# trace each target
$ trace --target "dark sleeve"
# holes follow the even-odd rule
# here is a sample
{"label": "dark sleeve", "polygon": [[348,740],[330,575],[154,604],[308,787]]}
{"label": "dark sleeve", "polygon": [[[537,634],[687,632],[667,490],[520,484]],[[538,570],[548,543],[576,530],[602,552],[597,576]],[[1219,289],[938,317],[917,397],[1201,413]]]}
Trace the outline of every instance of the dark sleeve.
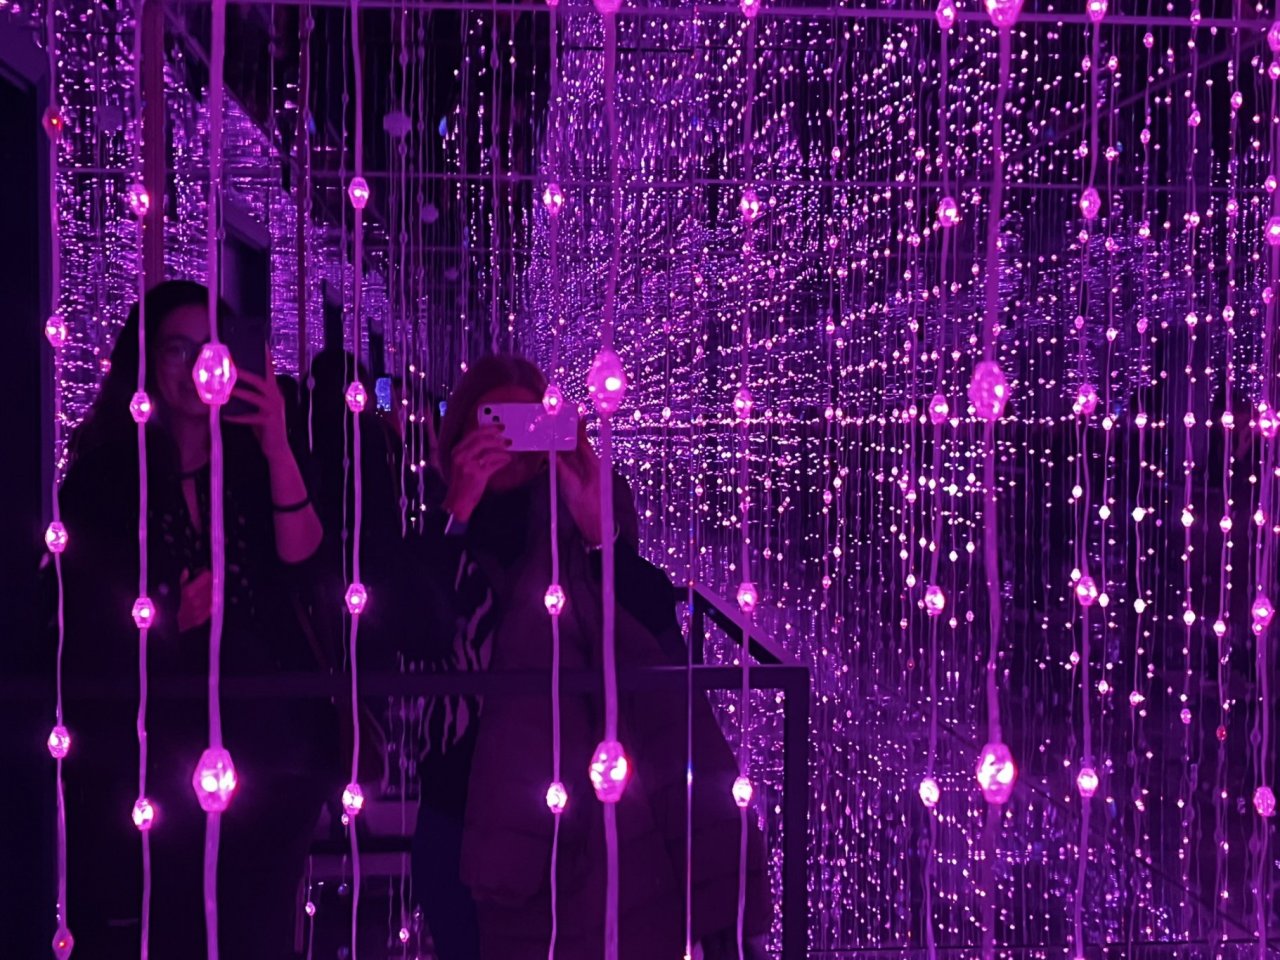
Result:
{"label": "dark sleeve", "polygon": [[[620,536],[615,545],[615,588],[618,605],[656,637],[668,654],[680,658],[684,656],[682,643],[672,639],[681,637],[676,611],[679,595],[666,573],[643,558],[632,544]],[[601,559],[598,551],[593,554],[591,566],[597,580],[601,575]]]}

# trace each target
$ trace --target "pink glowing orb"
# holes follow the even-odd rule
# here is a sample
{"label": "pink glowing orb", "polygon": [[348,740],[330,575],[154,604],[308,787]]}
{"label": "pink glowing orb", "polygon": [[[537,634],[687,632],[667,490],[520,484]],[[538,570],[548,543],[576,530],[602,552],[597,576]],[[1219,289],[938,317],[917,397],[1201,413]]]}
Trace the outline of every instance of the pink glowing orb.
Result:
{"label": "pink glowing orb", "polygon": [[1099,396],[1096,386],[1090,383],[1084,383],[1079,387],[1072,406],[1073,411],[1077,416],[1081,415],[1088,416],[1093,414],[1099,402]]}
{"label": "pink glowing orb", "polygon": [[931,617],[936,617],[942,614],[946,606],[946,597],[942,590],[939,586],[932,584],[926,588],[923,601],[926,613]]}
{"label": "pink glowing orb", "polygon": [[1015,24],[1021,11],[1022,5],[1022,0],[985,0],[985,7],[993,23],[1002,30],[1007,30]]}
{"label": "pink glowing orb", "polygon": [[141,596],[135,600],[132,610],[132,617],[139,630],[149,628],[155,623],[156,609],[152,600],[146,596]]}
{"label": "pink glowing orb", "polygon": [[[1243,97],[1241,91],[1234,91],[1230,99],[1230,105],[1233,111],[1237,111],[1240,110],[1243,104]],[[1236,212],[1235,208],[1228,211],[1231,215]]]}
{"label": "pink glowing orb", "polygon": [[627,379],[620,357],[611,349],[602,349],[594,358],[587,377],[587,387],[598,413],[603,416],[610,416],[618,410],[626,394]]}
{"label": "pink glowing orb", "polygon": [[192,377],[201,400],[206,404],[212,406],[223,406],[230,398],[237,379],[237,372],[228,347],[221,343],[209,343],[204,345],[192,370]]}
{"label": "pink glowing orb", "polygon": [[753,583],[749,581],[743,581],[739,586],[737,591],[736,598],[739,607],[742,612],[746,614],[752,613],[758,604],[759,596],[757,589]]}
{"label": "pink glowing orb", "polygon": [[1085,798],[1091,798],[1097,791],[1100,781],[1096,770],[1091,766],[1083,766],[1077,775],[1076,782],[1080,795]]}
{"label": "pink glowing orb", "polygon": [[149,421],[153,408],[152,402],[148,394],[144,391],[138,391],[133,394],[130,403],[130,414],[135,423],[144,424]]}
{"label": "pink glowing orb", "polygon": [[556,415],[563,409],[564,401],[562,393],[558,387],[553,384],[549,384],[544,393],[542,400],[542,404],[545,411],[550,415]]}
{"label": "pink glowing orb", "polygon": [[1274,606],[1265,593],[1259,593],[1255,598],[1251,606],[1251,614],[1254,633],[1260,635],[1264,632],[1271,622],[1275,614]]}
{"label": "pink glowing orb", "polygon": [[957,9],[953,0],[940,0],[935,10],[935,20],[942,31],[950,31],[956,22],[958,14]]}
{"label": "pink glowing orb", "polygon": [[921,801],[926,808],[931,809],[935,807],[940,800],[941,792],[939,784],[931,777],[925,777],[921,782],[918,789],[918,794]]}
{"label": "pink glowing orb", "polygon": [[316,906],[314,902],[307,900],[304,906],[304,912],[309,917],[314,917],[316,912]]}
{"label": "pink glowing orb", "polygon": [[208,813],[220,813],[226,810],[237,786],[237,776],[233,761],[228,751],[220,747],[209,747],[202,754],[191,779],[200,807]]}
{"label": "pink glowing orb", "polygon": [[68,755],[71,744],[71,735],[65,726],[60,724],[53,727],[47,740],[47,747],[51,756],[56,759],[63,759]]}
{"label": "pink glowing orb", "polygon": [[63,318],[56,314],[48,318],[44,328],[44,335],[51,346],[56,350],[61,348],[66,342],[68,335],[68,329]]}
{"label": "pink glowing orb", "polygon": [[367,404],[368,396],[366,389],[361,382],[357,380],[350,383],[344,394],[346,405],[350,411],[357,414],[363,412]]}
{"label": "pink glowing orb", "polygon": [[746,223],[752,223],[761,215],[763,208],[762,202],[754,189],[748,188],[743,192],[739,205],[739,209],[742,220]]}
{"label": "pink glowing orb", "polygon": [[985,800],[992,804],[1002,804],[1008,801],[1012,793],[1017,777],[1017,767],[1008,748],[1004,743],[987,743],[981,754],[976,771],[976,776]]}
{"label": "pink glowing orb", "polygon": [[156,809],[150,800],[145,797],[140,797],[132,808],[131,817],[136,828],[141,832],[148,832],[152,827],[156,814]]}
{"label": "pink glowing orb", "polygon": [[619,10],[621,6],[621,0],[594,0],[594,4],[597,11],[603,16],[615,15]]}
{"label": "pink glowing orb", "polygon": [[566,603],[566,595],[560,584],[552,584],[547,589],[544,595],[544,604],[549,614],[554,617],[558,617],[562,612]]}
{"label": "pink glowing orb", "polygon": [[1263,402],[1258,407],[1258,411],[1256,419],[1258,430],[1265,439],[1275,439],[1280,429],[1280,415]]}
{"label": "pink glowing orb", "polygon": [[1272,216],[1267,222],[1265,229],[1265,235],[1267,243],[1272,246],[1280,245],[1280,216]]}
{"label": "pink glowing orb", "polygon": [[44,112],[42,116],[42,125],[48,137],[54,142],[60,141],[65,127],[65,122],[57,108],[51,105]]}
{"label": "pink glowing orb", "polygon": [[1192,127],[1198,127],[1202,121],[1202,117],[1198,108],[1193,108],[1188,117],[1187,124]]}
{"label": "pink glowing orb", "polygon": [[599,744],[594,752],[589,771],[591,782],[599,800],[604,803],[618,803],[626,788],[630,773],[629,762],[621,744],[616,741],[604,741]]}
{"label": "pink glowing orb", "polygon": [[1087,14],[1090,21],[1095,24],[1100,22],[1105,18],[1108,7],[1108,0],[1088,0],[1087,5]]}
{"label": "pink glowing orb", "polygon": [[549,785],[546,795],[546,803],[549,810],[557,816],[563,813],[567,806],[568,800],[567,788],[561,781],[554,781]]}
{"label": "pink glowing orb", "polygon": [[1280,54],[1280,19],[1272,23],[1267,32],[1266,38],[1269,47],[1274,54]]}
{"label": "pink glowing orb", "polygon": [[151,198],[149,192],[143,184],[135,182],[128,189],[126,198],[128,206],[132,214],[140,220],[148,215],[151,204]]}
{"label": "pink glowing orb", "polygon": [[1082,215],[1086,221],[1093,221],[1098,217],[1101,211],[1102,203],[1099,193],[1095,188],[1090,187],[1085,189],[1080,198],[1079,205]]}
{"label": "pink glowing orb", "polygon": [[74,948],[74,937],[66,926],[60,926],[53,939],[52,944],[53,953],[58,960],[67,960],[71,955]]}
{"label": "pink glowing orb", "polygon": [[759,13],[761,6],[761,0],[740,0],[739,6],[743,15],[749,19],[754,19]]}
{"label": "pink glowing orb", "polygon": [[352,206],[357,210],[364,210],[371,196],[371,192],[367,181],[362,177],[356,176],[350,182],[347,192]]}
{"label": "pink glowing orb", "polygon": [[1227,626],[1225,621],[1220,618],[1214,621],[1212,629],[1216,637],[1221,638],[1227,633]]}
{"label": "pink glowing orb", "polygon": [[746,775],[740,775],[735,780],[732,786],[732,795],[737,806],[741,809],[746,809],[750,804],[754,793],[752,781]]}
{"label": "pink glowing orb", "polygon": [[746,387],[741,387],[735,394],[733,401],[733,408],[736,416],[741,420],[745,420],[750,416],[754,403],[752,395]]}
{"label": "pink glowing orb", "polygon": [[353,616],[357,616],[364,612],[368,604],[368,593],[364,585],[359,582],[354,582],[348,587],[344,599],[349,613]]}
{"label": "pink glowing orb", "polygon": [[950,196],[945,196],[940,202],[937,211],[937,216],[940,226],[944,228],[950,228],[956,226],[960,220],[960,212],[956,200]]}
{"label": "pink glowing orb", "polygon": [[1084,607],[1092,606],[1099,599],[1099,591],[1093,578],[1086,574],[1076,582],[1074,590],[1077,601]]}
{"label": "pink glowing orb", "polygon": [[1261,816],[1268,818],[1274,816],[1276,809],[1276,800],[1273,790],[1267,786],[1260,786],[1255,789],[1252,800],[1255,811]]}
{"label": "pink glowing orb", "polygon": [[358,783],[349,783],[343,790],[341,798],[343,810],[350,817],[358,816],[363,808],[365,800],[361,787]]}
{"label": "pink glowing orb", "polygon": [[405,927],[401,927],[398,932],[398,938],[401,943],[408,943],[410,937],[410,933],[409,929]]}
{"label": "pink glowing orb", "polygon": [[949,404],[945,396],[941,394],[937,394],[929,401],[929,420],[935,425],[939,425],[946,421],[950,413]]}
{"label": "pink glowing orb", "polygon": [[553,181],[547,184],[542,194],[542,202],[549,215],[553,217],[558,215],[565,203],[565,197],[558,183]]}
{"label": "pink glowing orb", "polygon": [[68,542],[68,533],[65,526],[59,521],[54,520],[48,525],[44,537],[47,549],[52,553],[57,554],[64,552]]}
{"label": "pink glowing orb", "polygon": [[981,420],[992,421],[998,420],[1002,416],[1009,392],[1007,381],[1003,372],[998,363],[994,361],[981,361],[975,367],[968,394],[977,415]]}

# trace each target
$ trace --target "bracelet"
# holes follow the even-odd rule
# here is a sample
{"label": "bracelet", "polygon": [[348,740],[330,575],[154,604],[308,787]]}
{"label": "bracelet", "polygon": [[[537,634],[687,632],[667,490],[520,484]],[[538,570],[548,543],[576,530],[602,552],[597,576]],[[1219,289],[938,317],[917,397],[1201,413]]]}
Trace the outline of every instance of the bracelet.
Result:
{"label": "bracelet", "polygon": [[301,500],[295,503],[285,505],[273,504],[273,512],[280,514],[286,514],[299,512],[311,505],[311,497],[308,495]]}

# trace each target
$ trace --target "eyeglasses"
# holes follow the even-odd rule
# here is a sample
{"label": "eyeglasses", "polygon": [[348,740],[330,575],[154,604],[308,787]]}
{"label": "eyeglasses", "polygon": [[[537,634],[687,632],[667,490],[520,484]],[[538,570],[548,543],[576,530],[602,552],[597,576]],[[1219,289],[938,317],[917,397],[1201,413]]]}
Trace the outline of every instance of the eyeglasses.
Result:
{"label": "eyeglasses", "polygon": [[193,367],[203,345],[184,337],[175,337],[166,340],[159,345],[156,355],[158,363],[165,366],[189,368]]}

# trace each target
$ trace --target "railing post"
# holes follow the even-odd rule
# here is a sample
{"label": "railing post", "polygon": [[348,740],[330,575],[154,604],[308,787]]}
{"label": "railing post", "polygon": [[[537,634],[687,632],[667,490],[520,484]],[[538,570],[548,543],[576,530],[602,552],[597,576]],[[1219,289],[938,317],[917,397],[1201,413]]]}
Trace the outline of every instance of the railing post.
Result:
{"label": "railing post", "polygon": [[804,667],[785,667],[783,686],[784,692],[783,851],[782,904],[782,960],[806,960],[809,930],[807,876],[807,825],[809,801],[809,673]]}

